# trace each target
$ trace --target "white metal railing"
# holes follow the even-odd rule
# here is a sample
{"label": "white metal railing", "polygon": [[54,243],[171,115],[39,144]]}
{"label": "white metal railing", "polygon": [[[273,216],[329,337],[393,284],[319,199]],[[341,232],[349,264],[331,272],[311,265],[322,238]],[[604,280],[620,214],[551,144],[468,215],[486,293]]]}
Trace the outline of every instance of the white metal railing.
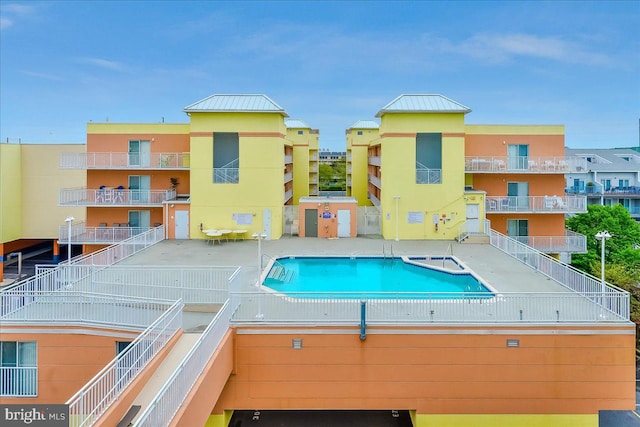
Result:
{"label": "white metal railing", "polygon": [[373,193],[369,192],[368,193],[368,198],[372,203],[374,206],[379,207],[380,207],[380,201]]}
{"label": "white metal railing", "polygon": [[528,292],[491,294],[487,293],[380,293],[330,293],[312,292],[302,293],[244,292],[236,295],[241,304],[232,319],[235,324],[251,323],[314,324],[356,324],[360,323],[361,301],[366,301],[366,324],[422,324],[431,322],[446,323],[468,323],[533,322],[537,323],[576,322],[628,322],[628,295],[612,289],[603,291],[589,292],[550,292],[540,293]]}
{"label": "white metal railing", "polygon": [[429,168],[419,162],[416,162],[416,184],[442,184],[442,169],[435,169]]}
{"label": "white metal railing", "polygon": [[309,177],[310,184],[318,184],[318,174],[316,173],[312,173],[311,175],[310,173],[310,179]]}
{"label": "white metal railing", "polygon": [[284,156],[284,162],[285,164],[289,164],[293,163],[293,156],[289,154],[288,154]]}
{"label": "white metal railing", "polygon": [[381,189],[381,182],[380,178],[370,174],[368,176],[369,183],[370,183],[379,189]]}
{"label": "white metal railing", "polygon": [[582,213],[587,211],[587,202],[585,196],[511,196],[499,197],[487,196],[485,203],[487,213],[516,212],[551,213]]}
{"label": "white metal railing", "polygon": [[381,166],[381,158],[378,156],[371,156],[369,157],[368,158],[368,164],[375,166]]}
{"label": "white metal railing", "polygon": [[71,153],[61,153],[60,162],[60,168],[63,169],[188,169],[190,164],[190,153],[139,153],[105,152]]}
{"label": "white metal railing", "polygon": [[236,159],[221,167],[214,167],[213,172],[213,183],[239,183],[239,159]]}
{"label": "white metal railing", "polygon": [[0,296],[2,311],[0,315],[0,324],[22,324],[26,323],[65,324],[74,323],[108,325],[114,327],[118,326],[136,328],[145,327],[167,310],[173,301],[168,302],[164,300],[123,297],[119,295],[72,291],[45,292],[39,291],[14,291],[10,290],[2,292]]}
{"label": "white metal railing", "polygon": [[292,172],[288,172],[284,174],[283,180],[285,184],[293,180],[293,174]]}
{"label": "white metal railing", "polygon": [[584,295],[587,299],[598,300],[600,305],[606,309],[611,311],[621,319],[628,320],[630,315],[629,294],[625,291],[608,283],[603,283],[595,277],[559,261],[552,257],[534,249],[498,232],[492,229],[490,241],[491,245],[519,260],[539,272],[581,295]]}
{"label": "white metal railing", "polygon": [[467,156],[465,159],[465,172],[506,173],[554,173],[587,172],[587,163],[585,158],[579,157],[547,156]]}
{"label": "white metal railing", "polygon": [[[98,243],[102,244],[117,243],[153,229],[150,227],[88,227],[83,224],[73,224],[71,231],[71,242],[75,244],[85,244]],[[69,231],[68,226],[64,225],[59,225],[59,242],[68,242],[68,237]]]}
{"label": "white metal railing", "polygon": [[516,240],[541,252],[548,253],[570,252],[573,253],[586,253],[587,249],[586,236],[574,232],[570,230],[566,230],[566,236],[510,236]]}
{"label": "white metal railing", "polygon": [[5,397],[36,397],[38,394],[38,367],[8,367],[4,366],[0,368],[0,396]]}
{"label": "white metal railing", "polygon": [[99,269],[94,272],[90,280],[86,280],[77,284],[74,289],[97,292],[107,292],[121,296],[136,298],[155,298],[165,300],[175,300],[182,299],[184,303],[224,303],[228,298],[228,283],[229,277],[235,275],[240,267],[217,267],[173,266],[169,267],[155,266],[152,270],[145,266],[114,265],[106,269]]}
{"label": "white metal railing", "polygon": [[68,188],[60,190],[59,197],[59,206],[116,206],[161,205],[163,201],[176,199],[177,194],[175,189],[161,190],[131,190],[116,188],[90,189],[83,188]]}
{"label": "white metal railing", "polygon": [[[175,416],[200,375],[204,373],[204,369],[229,329],[230,320],[239,305],[239,299],[231,298],[224,305],[211,322],[193,347],[173,373],[169,379],[133,425],[154,427],[162,425],[168,425]],[[237,287],[234,283],[238,277],[239,269],[229,278],[228,288]]]}
{"label": "white metal railing", "polygon": [[286,190],[284,193],[284,201],[285,203],[291,199],[293,194],[293,190],[291,188],[290,190]]}
{"label": "white metal railing", "polygon": [[146,366],[167,344],[171,339],[182,327],[182,311],[184,305],[181,301],[177,301],[152,323],[128,346],[126,350],[119,354],[72,397],[65,403],[69,405],[70,427],[92,426],[134,379]]}

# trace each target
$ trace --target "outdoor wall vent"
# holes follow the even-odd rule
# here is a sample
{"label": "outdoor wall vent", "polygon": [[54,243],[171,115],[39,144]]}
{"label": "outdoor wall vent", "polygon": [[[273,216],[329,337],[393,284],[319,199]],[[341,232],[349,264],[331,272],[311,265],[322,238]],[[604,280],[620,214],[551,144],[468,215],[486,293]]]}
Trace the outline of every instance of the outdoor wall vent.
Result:
{"label": "outdoor wall vent", "polygon": [[295,349],[302,349],[302,339],[300,338],[296,338],[292,340],[292,348]]}
{"label": "outdoor wall vent", "polygon": [[507,339],[506,344],[507,347],[519,347],[520,342],[519,341],[518,339]]}

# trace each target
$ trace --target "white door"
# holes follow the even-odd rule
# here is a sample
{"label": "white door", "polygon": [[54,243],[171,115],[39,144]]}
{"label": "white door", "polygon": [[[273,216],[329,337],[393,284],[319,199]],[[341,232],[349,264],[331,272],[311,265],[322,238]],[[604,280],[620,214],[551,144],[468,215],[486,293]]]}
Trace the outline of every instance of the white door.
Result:
{"label": "white door", "polygon": [[466,204],[466,231],[470,233],[476,233],[484,230],[480,230],[479,211],[479,204]]}
{"label": "white door", "polygon": [[271,210],[269,209],[264,209],[263,212],[263,232],[267,237],[264,239],[269,240],[271,239]]}
{"label": "white door", "polygon": [[175,226],[174,230],[175,234],[175,239],[189,239],[189,211],[181,210],[176,210],[175,213]]}
{"label": "white door", "polygon": [[338,210],[337,216],[338,220],[338,228],[337,232],[339,237],[350,237],[350,231],[351,227],[350,220],[350,210]]}

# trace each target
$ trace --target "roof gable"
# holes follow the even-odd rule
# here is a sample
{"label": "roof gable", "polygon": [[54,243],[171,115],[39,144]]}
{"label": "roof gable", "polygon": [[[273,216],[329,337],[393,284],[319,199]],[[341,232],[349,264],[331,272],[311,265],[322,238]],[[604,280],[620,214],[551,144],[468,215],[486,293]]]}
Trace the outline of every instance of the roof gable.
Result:
{"label": "roof gable", "polygon": [[371,120],[358,120],[347,129],[377,129],[379,128],[379,124],[375,121]]}
{"label": "roof gable", "polygon": [[399,96],[381,109],[375,116],[380,118],[383,114],[390,113],[461,113],[465,114],[471,112],[471,109],[442,95],[436,94],[404,94]]}
{"label": "roof gable", "polygon": [[215,94],[196,102],[184,108],[184,111],[188,113],[195,112],[254,112],[277,113],[281,114],[285,117],[288,117],[283,108],[281,107],[267,96],[262,94],[226,95],[221,95]]}

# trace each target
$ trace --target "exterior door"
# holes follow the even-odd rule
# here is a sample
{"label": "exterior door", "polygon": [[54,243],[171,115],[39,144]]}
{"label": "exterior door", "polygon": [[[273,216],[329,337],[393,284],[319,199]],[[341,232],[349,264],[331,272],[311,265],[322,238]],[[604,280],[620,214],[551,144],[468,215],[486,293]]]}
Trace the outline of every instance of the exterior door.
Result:
{"label": "exterior door", "polygon": [[265,237],[266,241],[271,239],[271,209],[264,209],[263,212],[263,233],[268,237]]}
{"label": "exterior door", "polygon": [[509,207],[511,209],[522,210],[526,210],[529,206],[529,190],[528,182],[509,182],[508,185]]}
{"label": "exterior door", "polygon": [[128,213],[129,223],[129,227],[143,229],[148,229],[150,226],[150,211],[146,210],[139,210],[135,211],[129,211]]}
{"label": "exterior door", "polygon": [[521,243],[529,245],[528,232],[528,220],[520,219],[507,219],[507,235],[521,242]]}
{"label": "exterior door", "polygon": [[143,203],[148,203],[150,198],[150,176],[146,176],[129,176],[129,180],[130,200],[134,202]]}
{"label": "exterior door", "polygon": [[189,239],[189,211],[183,210],[177,210],[174,215],[175,219],[174,234],[175,232],[175,239]]}
{"label": "exterior door", "polygon": [[470,233],[476,233],[484,231],[480,230],[479,211],[479,204],[466,204],[466,231]]}
{"label": "exterior door", "polygon": [[338,228],[337,232],[339,237],[350,237],[351,229],[350,210],[338,210],[337,214],[338,224]]}
{"label": "exterior door", "polygon": [[529,145],[510,144],[508,147],[508,168],[511,170],[521,170],[529,168],[528,158],[529,152]]}
{"label": "exterior door", "polygon": [[129,148],[128,152],[129,162],[129,166],[150,167],[150,141],[139,141],[135,140],[133,141],[129,141]]}
{"label": "exterior door", "polygon": [[318,237],[318,209],[305,209],[305,237]]}

